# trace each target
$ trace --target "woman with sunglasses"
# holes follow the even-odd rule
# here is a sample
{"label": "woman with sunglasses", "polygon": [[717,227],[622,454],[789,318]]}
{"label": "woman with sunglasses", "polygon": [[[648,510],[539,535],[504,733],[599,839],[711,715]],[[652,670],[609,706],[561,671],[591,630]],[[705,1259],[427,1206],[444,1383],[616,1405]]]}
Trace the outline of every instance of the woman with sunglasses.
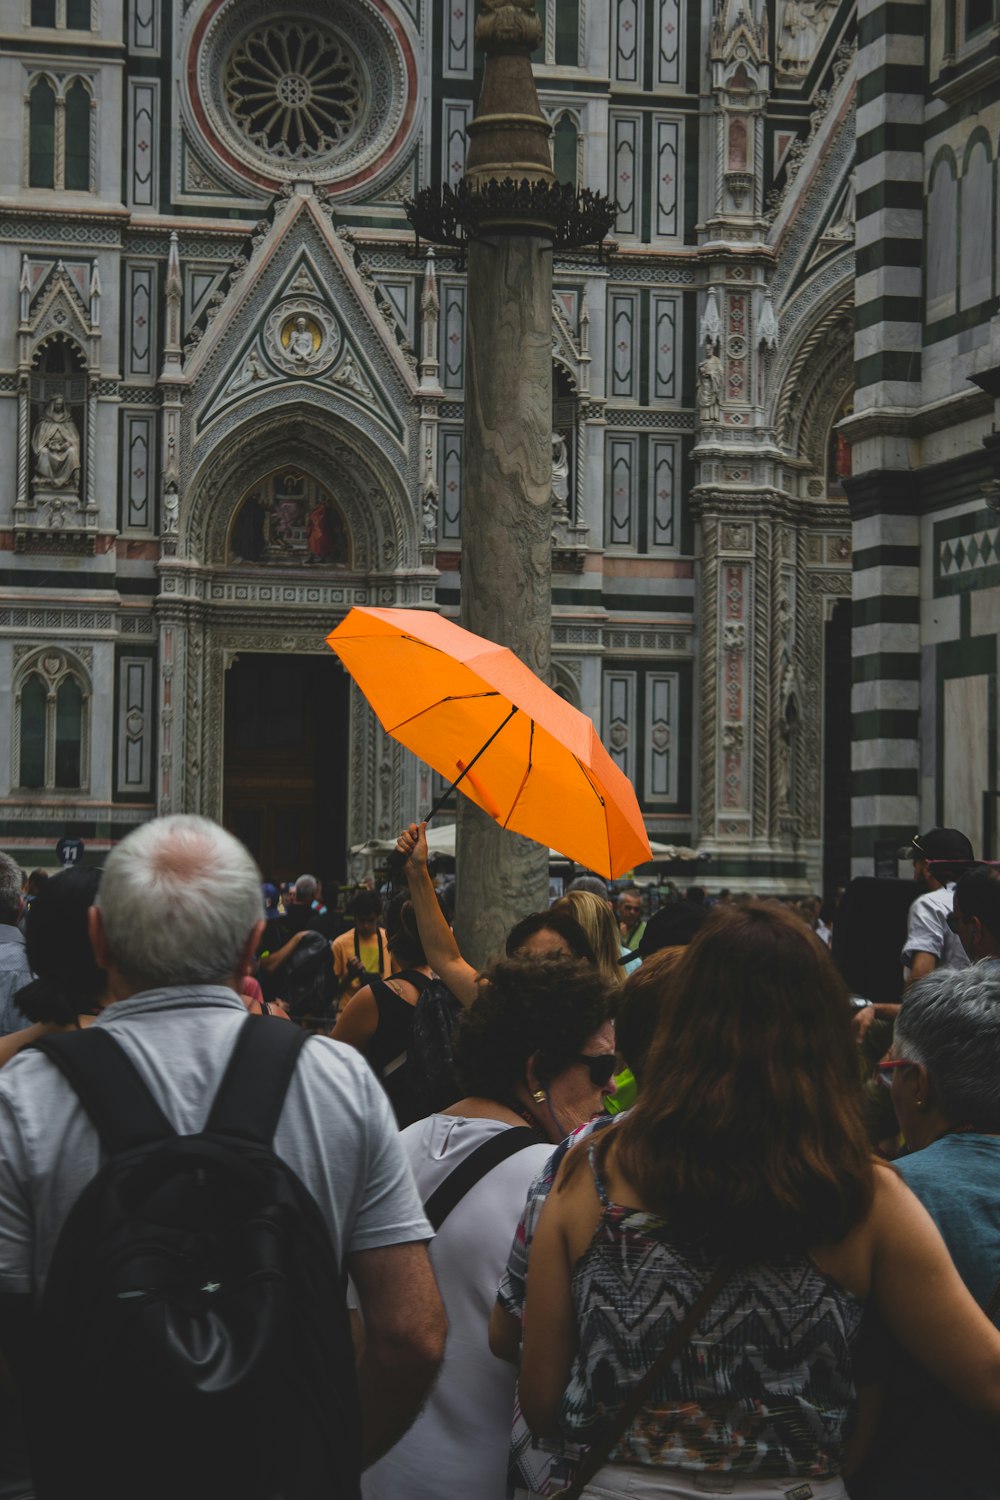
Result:
{"label": "woman with sunglasses", "polygon": [[[888,1086],[908,1151],[894,1166],[932,1216],[969,1291],[994,1322],[1000,1317],[1000,964],[985,963],[960,971],[939,969],[907,991],[896,1025],[891,1058],[878,1065],[879,1076]],[[885,1401],[872,1454],[850,1489],[856,1500],[925,1500],[944,1495],[950,1500],[997,1500],[1000,1495],[1000,1436],[995,1428],[967,1409],[895,1344],[879,1339]]]}
{"label": "woman with sunglasses", "polygon": [[[464,1493],[479,1500],[504,1500],[516,1372],[490,1355],[487,1330],[500,1276],[530,1185],[557,1143],[596,1114],[615,1087],[614,991],[590,963],[533,956],[500,961],[486,976],[455,1032],[455,1065],[464,1097],[447,1110],[408,1127],[401,1135],[429,1218],[439,1229],[429,1251],[448,1314],[449,1334],[443,1366],[423,1413],[399,1443],[363,1476],[363,1500],[435,1500]],[[441,1210],[450,1200],[454,1205],[441,1221]]]}
{"label": "woman with sunglasses", "polygon": [[930,1217],[889,1165],[874,1163],[865,1135],[847,992],[825,948],[792,912],[764,903],[715,910],[672,975],[638,1101],[618,1124],[570,1150],[540,1221],[529,1261],[520,1397],[523,1412],[536,1436],[555,1432],[589,1446],[584,1497],[698,1497],[714,1490],[738,1499],[787,1496],[845,1500],[846,1430],[854,1401],[853,1356],[865,1303],[873,1305],[905,1348],[965,1400],[1000,1418],[1000,1337],[965,1288]]}

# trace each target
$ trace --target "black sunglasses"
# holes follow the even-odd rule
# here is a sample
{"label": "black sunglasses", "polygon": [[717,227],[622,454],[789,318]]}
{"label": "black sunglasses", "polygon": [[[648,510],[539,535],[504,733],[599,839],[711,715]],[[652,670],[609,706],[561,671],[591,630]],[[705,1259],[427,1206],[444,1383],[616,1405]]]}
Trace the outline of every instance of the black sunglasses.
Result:
{"label": "black sunglasses", "polygon": [[616,1053],[586,1054],[577,1055],[576,1060],[587,1067],[591,1081],[596,1087],[603,1087],[609,1082],[615,1072],[617,1064]]}

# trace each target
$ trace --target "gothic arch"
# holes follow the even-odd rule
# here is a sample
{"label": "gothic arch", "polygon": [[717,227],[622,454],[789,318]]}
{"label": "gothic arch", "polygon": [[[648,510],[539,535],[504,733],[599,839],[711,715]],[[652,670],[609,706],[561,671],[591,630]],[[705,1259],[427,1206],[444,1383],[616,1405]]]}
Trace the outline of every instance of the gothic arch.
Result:
{"label": "gothic arch", "polygon": [[827,444],[833,412],[838,409],[853,384],[854,370],[853,288],[849,285],[836,288],[815,317],[788,350],[782,368],[775,372],[773,424],[778,442],[790,457],[800,460],[819,476],[825,473]]}
{"label": "gothic arch", "polygon": [[178,555],[216,567],[225,566],[227,538],[234,511],[250,488],[274,468],[290,461],[319,483],[333,489],[350,534],[354,573],[368,574],[419,565],[418,522],[402,476],[388,464],[385,456],[357,429],[323,420],[324,414],[305,404],[299,404],[239,428],[223,449],[204,459],[190,482],[179,520]]}
{"label": "gothic arch", "polygon": [[[59,645],[41,647],[23,657],[16,665],[13,681],[13,711],[11,723],[11,788],[16,791],[24,784],[27,772],[24,736],[29,711],[36,715],[37,758],[40,777],[30,776],[30,787],[45,790],[87,791],[90,777],[90,726],[93,689],[91,674],[79,654]],[[63,694],[68,691],[76,694],[76,705],[68,705],[75,717],[71,744],[63,718]],[[28,709],[25,695],[31,685],[38,690],[39,700],[32,711]],[[65,766],[63,755],[68,747],[72,767]]]}

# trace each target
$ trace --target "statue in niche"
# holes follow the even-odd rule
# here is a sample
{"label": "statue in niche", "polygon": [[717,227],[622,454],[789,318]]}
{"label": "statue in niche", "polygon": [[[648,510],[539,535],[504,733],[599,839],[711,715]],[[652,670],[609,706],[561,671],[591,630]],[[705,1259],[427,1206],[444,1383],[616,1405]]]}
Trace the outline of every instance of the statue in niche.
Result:
{"label": "statue in niche", "polygon": [[81,444],[79,430],[68,410],[63,396],[56,396],[48,404],[32,435],[31,444],[36,461],[33,488],[44,490],[66,490],[76,493],[79,487]]}
{"label": "statue in niche", "polygon": [[282,341],[288,353],[297,361],[308,363],[315,359],[322,341],[322,334],[311,319],[299,314],[282,330]]}
{"label": "statue in niche", "polygon": [[429,547],[435,545],[437,540],[438,520],[438,509],[434,487],[429,485],[424,494],[421,519],[421,545]]}
{"label": "statue in niche", "polygon": [[718,424],[721,420],[721,406],[723,390],[723,374],[721,361],[719,357],[719,343],[709,341],[706,345],[706,357],[698,367],[697,398],[701,424]]}
{"label": "statue in niche", "polygon": [[806,72],[814,56],[834,5],[834,0],[784,0],[778,46],[778,66],[783,73],[801,75]]}
{"label": "statue in niche", "polygon": [[794,812],[794,751],[799,725],[799,716],[795,696],[790,696],[787,700],[779,724],[776,764],[776,798],[779,812]]}
{"label": "statue in niche", "polygon": [[177,535],[179,528],[179,498],[177,486],[174,481],[170,481],[166,487],[163,500],[162,531],[163,535]]}
{"label": "statue in niche", "polygon": [[552,468],[551,495],[553,504],[557,510],[568,514],[568,505],[570,493],[569,467],[569,455],[566,440],[559,432],[553,432],[551,436],[552,454]]}

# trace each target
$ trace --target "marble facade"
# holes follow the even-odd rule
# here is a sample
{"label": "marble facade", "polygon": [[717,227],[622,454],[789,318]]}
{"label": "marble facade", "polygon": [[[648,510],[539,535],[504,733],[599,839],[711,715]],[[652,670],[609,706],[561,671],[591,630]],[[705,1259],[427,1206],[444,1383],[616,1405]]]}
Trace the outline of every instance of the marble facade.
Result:
{"label": "marble facade", "polygon": [[[552,678],[588,714],[637,788],[651,836],[704,849],[707,884],[795,892],[870,868],[880,846],[996,786],[995,597],[991,430],[1000,342],[990,323],[996,271],[987,237],[967,228],[996,218],[994,103],[977,123],[964,80],[980,41],[935,0],[932,50],[950,123],[940,132],[923,102],[877,84],[880,67],[922,68],[924,37],[866,2],[546,0],[534,74],[553,132],[557,173],[614,195],[620,211],[608,258],[555,254],[552,293],[553,431],[567,457],[553,514]],[[0,55],[0,448],[8,467],[0,501],[0,821],[23,862],[49,861],[61,833],[77,831],[98,850],[157,810],[223,811],[226,671],[236,654],[323,654],[325,634],[355,602],[460,610],[464,453],[466,286],[460,261],[414,255],[401,204],[422,184],[461,177],[477,81],[472,8],[430,0],[344,0],[335,17],[310,0],[292,10],[220,0],[138,0],[123,10],[94,0],[89,32],[33,25],[31,0],[0,0],[2,32],[18,42]],[[383,835],[430,799],[434,780],[393,746],[355,696],[347,720],[346,843]],[[63,390],[80,434],[79,506],[38,504],[38,412]],[[24,785],[21,704],[30,678],[53,704],[42,784]],[[275,126],[253,114],[238,81],[249,36],[258,37],[263,82],[287,108]],[[58,733],[55,684],[38,663],[61,651],[85,695],[81,724]],[[339,85],[319,98],[321,124],[302,133],[312,54],[328,58]],[[981,721],[985,747],[948,775],[963,747],[948,727],[957,711]],[[76,786],[58,786],[57,755],[73,734],[84,741]],[[850,611],[854,681],[831,663]],[[854,850],[836,853],[847,834],[847,776],[854,799]],[[850,713],[853,770],[833,744]],[[280,38],[301,49],[292,68]]]}

